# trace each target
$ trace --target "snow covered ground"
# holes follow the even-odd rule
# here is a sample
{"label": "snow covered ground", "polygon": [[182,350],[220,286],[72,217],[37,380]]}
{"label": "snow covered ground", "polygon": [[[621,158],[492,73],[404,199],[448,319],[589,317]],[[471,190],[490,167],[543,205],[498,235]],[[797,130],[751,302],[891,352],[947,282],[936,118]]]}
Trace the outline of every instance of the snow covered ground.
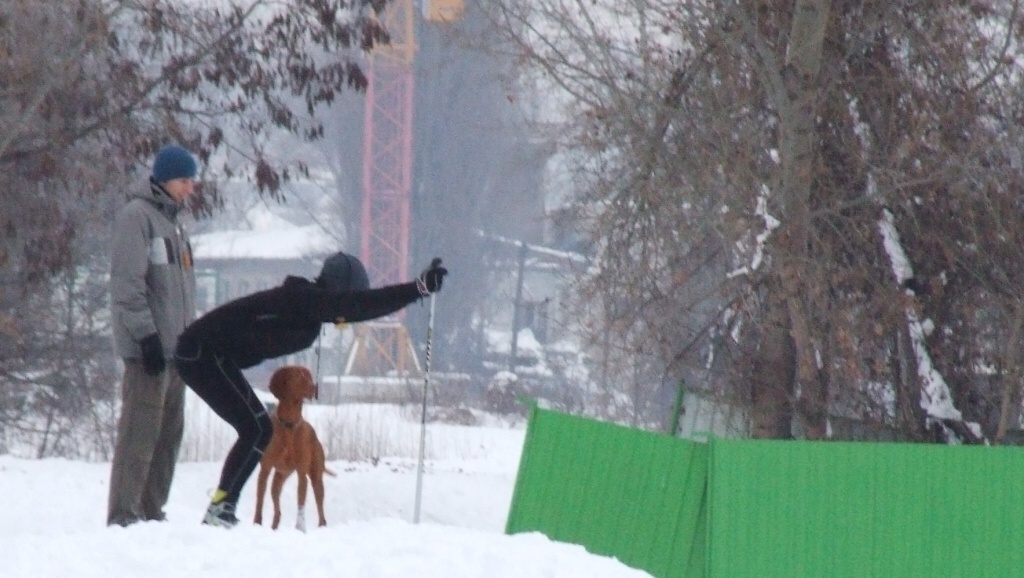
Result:
{"label": "snow covered ground", "polygon": [[[524,577],[637,578],[649,575],[612,559],[591,554],[579,546],[552,542],[538,533],[503,535],[524,435],[524,428],[430,425],[420,524],[412,524],[416,482],[416,459],[408,455],[353,462],[329,458],[328,465],[338,476],[325,478],[327,527],[303,533],[295,530],[295,476],[284,485],[282,529],[251,525],[255,504],[255,474],[247,485],[238,509],[243,523],[231,530],[202,526],[199,522],[219,473],[220,461],[181,462],[178,469],[167,509],[168,522],[109,528],[104,525],[110,465],[58,459],[36,460],[0,455],[0,576],[13,578],[142,576],[151,577],[297,576],[310,577]],[[374,411],[372,430],[358,435],[374,437],[397,434],[406,442],[373,443],[403,455],[418,437],[419,425],[405,412],[384,409]],[[213,426],[195,427],[196,418],[190,413],[191,430],[185,441],[207,433]],[[352,415],[332,410],[332,420],[354,421]],[[317,520],[312,504],[307,504],[307,519]],[[315,423],[322,439],[331,434]],[[311,415],[325,410],[315,406]]]}

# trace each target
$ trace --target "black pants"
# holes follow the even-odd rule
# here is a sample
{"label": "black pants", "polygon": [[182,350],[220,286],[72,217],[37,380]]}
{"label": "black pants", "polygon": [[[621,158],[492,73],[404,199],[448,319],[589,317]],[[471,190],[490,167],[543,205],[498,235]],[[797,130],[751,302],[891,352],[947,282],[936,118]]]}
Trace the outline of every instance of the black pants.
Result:
{"label": "black pants", "polygon": [[264,404],[257,396],[234,361],[223,356],[201,341],[183,336],[178,342],[175,357],[176,366],[182,379],[214,412],[236,430],[239,437],[230,450],[224,463],[218,488],[228,493],[226,499],[234,504],[238,501],[242,488],[257,466],[272,436],[273,426]]}

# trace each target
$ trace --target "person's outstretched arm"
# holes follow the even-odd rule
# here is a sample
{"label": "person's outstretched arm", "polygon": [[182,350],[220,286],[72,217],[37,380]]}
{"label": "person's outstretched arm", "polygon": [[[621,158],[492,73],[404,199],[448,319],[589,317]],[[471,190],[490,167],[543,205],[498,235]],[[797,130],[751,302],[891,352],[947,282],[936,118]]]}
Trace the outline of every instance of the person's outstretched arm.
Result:
{"label": "person's outstretched arm", "polygon": [[316,312],[319,319],[324,322],[346,322],[351,323],[371,320],[392,314],[423,297],[440,290],[447,271],[441,264],[441,259],[435,259],[414,282],[355,292],[335,292],[321,289]]}

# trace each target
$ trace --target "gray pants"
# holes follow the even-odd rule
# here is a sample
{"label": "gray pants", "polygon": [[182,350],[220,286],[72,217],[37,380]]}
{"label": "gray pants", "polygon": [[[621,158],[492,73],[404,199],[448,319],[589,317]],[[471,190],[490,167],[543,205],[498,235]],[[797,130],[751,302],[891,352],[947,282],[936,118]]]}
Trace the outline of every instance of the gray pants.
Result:
{"label": "gray pants", "polygon": [[122,388],[122,404],[110,479],[107,523],[125,525],[141,520],[161,520],[165,517],[163,509],[167,502],[184,428],[184,384],[171,362],[162,374],[154,377],[146,374],[140,360],[126,360]]}

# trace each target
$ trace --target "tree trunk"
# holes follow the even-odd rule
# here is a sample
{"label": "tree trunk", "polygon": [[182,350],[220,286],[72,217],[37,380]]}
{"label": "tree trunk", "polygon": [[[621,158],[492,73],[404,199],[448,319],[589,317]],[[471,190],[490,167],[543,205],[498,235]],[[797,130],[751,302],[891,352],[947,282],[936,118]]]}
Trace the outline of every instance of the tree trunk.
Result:
{"label": "tree trunk", "polygon": [[827,435],[826,387],[818,369],[820,353],[815,345],[812,316],[805,297],[816,289],[811,285],[821,282],[811,274],[812,256],[809,249],[811,228],[809,202],[814,180],[814,169],[817,157],[816,110],[823,43],[830,7],[830,0],[797,0],[795,8],[786,63],[782,74],[785,87],[785,101],[779,104],[782,171],[782,192],[786,232],[781,239],[781,252],[777,271],[787,304],[789,331],[796,354],[795,390],[806,437],[819,440]]}
{"label": "tree trunk", "polygon": [[1001,443],[1009,429],[1018,427],[1020,419],[1021,395],[1021,383],[1018,354],[1019,350],[1017,336],[1021,335],[1021,329],[1024,325],[1024,303],[1018,300],[1015,309],[1012,323],[1007,340],[1007,351],[1005,356],[999,420],[994,438],[997,444]]}
{"label": "tree trunk", "polygon": [[780,287],[772,286],[767,289],[766,315],[761,325],[762,337],[751,368],[752,402],[751,417],[752,437],[756,439],[792,439],[792,385],[794,381],[796,357],[788,329],[789,325]]}
{"label": "tree trunk", "polygon": [[917,375],[917,363],[908,329],[905,324],[895,329],[895,355],[891,357],[893,364],[893,374],[895,378],[895,426],[901,441],[921,442],[926,440],[925,421],[926,417],[921,405],[921,389]]}

